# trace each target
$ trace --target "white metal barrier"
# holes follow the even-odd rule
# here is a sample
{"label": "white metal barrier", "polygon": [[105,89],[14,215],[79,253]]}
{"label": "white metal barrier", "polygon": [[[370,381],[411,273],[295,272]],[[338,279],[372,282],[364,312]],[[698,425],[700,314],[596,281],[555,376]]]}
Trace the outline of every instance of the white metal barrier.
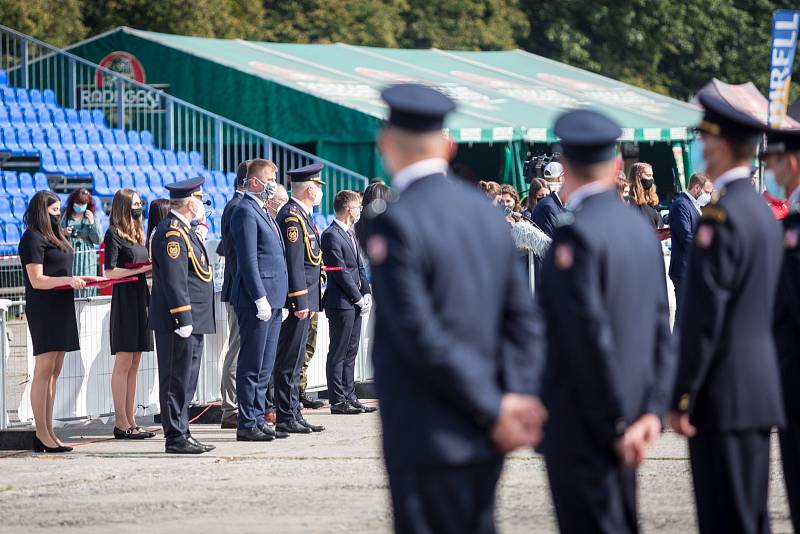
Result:
{"label": "white metal barrier", "polygon": [[[110,296],[76,300],[75,304],[80,336],[81,350],[66,354],[62,372],[58,380],[54,414],[54,420],[67,421],[113,415],[113,401],[111,393],[111,377],[113,366],[109,336]],[[217,334],[205,336],[205,345],[194,403],[206,404],[220,399],[220,380],[222,365],[228,342],[228,327],[226,309],[216,292],[215,297]],[[154,351],[143,354],[139,370],[136,399],[138,416],[159,413],[157,359]],[[308,368],[308,391],[327,389],[325,367],[329,341],[328,324],[323,312],[318,317],[318,335],[315,355]],[[361,343],[355,369],[357,383],[373,379],[373,369],[369,354],[371,322],[368,316],[363,323]],[[33,416],[30,408],[29,391],[34,362],[29,331],[25,328],[26,336],[28,380],[24,384],[16,415],[20,424],[31,423]],[[8,421],[8,411],[13,407],[3,403],[9,396],[0,386],[0,428],[4,428]],[[10,385],[4,372],[6,365],[0,365],[0,383],[7,389]],[[1,361],[6,362],[9,355],[8,348],[1,345],[3,352]],[[0,333],[6,330],[6,317],[2,316]]]}

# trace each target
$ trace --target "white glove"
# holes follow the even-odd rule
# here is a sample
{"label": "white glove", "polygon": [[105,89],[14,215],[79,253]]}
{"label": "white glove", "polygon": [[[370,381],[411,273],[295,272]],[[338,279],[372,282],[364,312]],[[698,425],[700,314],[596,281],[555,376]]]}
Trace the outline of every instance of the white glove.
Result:
{"label": "white glove", "polygon": [[272,316],[272,310],[270,305],[266,297],[262,297],[255,302],[257,309],[257,318],[262,321],[268,321]]}
{"label": "white glove", "polygon": [[360,315],[363,316],[369,313],[372,305],[372,298],[370,294],[366,294],[359,301],[354,304],[360,308]]}
{"label": "white glove", "polygon": [[373,303],[373,299],[371,294],[367,294],[363,296],[363,300],[365,300],[367,307],[371,308]]}
{"label": "white glove", "polygon": [[186,325],[188,326],[184,326],[177,328],[179,329],[174,330],[175,333],[182,338],[187,338],[191,335],[193,330],[193,326],[191,325]]}

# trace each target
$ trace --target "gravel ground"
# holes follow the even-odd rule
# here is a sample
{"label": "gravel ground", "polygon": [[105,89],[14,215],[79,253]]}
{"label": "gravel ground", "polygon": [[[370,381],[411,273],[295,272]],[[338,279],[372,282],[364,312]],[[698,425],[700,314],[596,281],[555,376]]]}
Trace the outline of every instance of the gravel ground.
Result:
{"label": "gravel ground", "polygon": [[[44,533],[173,533],[183,529],[194,534],[227,532],[248,533],[390,533],[391,521],[387,484],[380,456],[378,415],[333,416],[323,410],[307,414],[308,420],[327,426],[326,432],[262,444],[236,442],[234,431],[207,425],[193,425],[192,432],[199,440],[217,445],[216,451],[197,457],[165,456],[161,437],[141,442],[102,440],[110,437],[112,425],[97,422],[63,429],[64,439],[79,445],[72,454],[52,455],[0,452],[0,523],[4,534],[39,532]],[[640,473],[640,516],[643,532],[684,533],[694,531],[694,508],[685,441],[668,433],[657,444],[650,459]],[[557,532],[542,459],[526,450],[509,457],[501,482],[497,515],[501,533],[540,533]],[[773,533],[791,533],[777,446],[773,456],[770,499]]]}

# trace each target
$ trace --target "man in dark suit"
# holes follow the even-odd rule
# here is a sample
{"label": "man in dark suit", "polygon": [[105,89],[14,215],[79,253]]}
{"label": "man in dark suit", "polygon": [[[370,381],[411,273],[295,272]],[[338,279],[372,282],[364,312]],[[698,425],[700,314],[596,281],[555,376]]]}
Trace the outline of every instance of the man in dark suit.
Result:
{"label": "man in dark suit", "polygon": [[437,91],[420,85],[403,84],[390,87],[381,94],[391,109],[387,126],[381,133],[379,147],[400,198],[395,202],[378,199],[367,205],[358,234],[370,260],[376,311],[373,357],[383,432],[383,445],[393,503],[396,532],[494,533],[495,491],[505,452],[537,441],[544,412],[534,394],[539,372],[538,359],[527,346],[534,332],[533,305],[503,216],[481,193],[447,172],[454,144],[442,134],[444,116],[456,107],[453,101]]}
{"label": "man in dark suit", "polygon": [[669,325],[669,311],[661,246],[646,222],[621,202],[615,186],[619,162],[615,155],[615,144],[622,132],[618,125],[604,115],[588,110],[575,110],[558,117],[553,131],[561,138],[570,196],[569,211],[561,215],[543,264],[539,299],[543,326],[535,344],[544,345],[543,333],[546,329],[547,356],[541,394],[549,415],[542,446],[560,530],[565,533],[602,532],[637,533],[636,468],[644,461],[646,449],[661,432],[661,419],[667,410],[675,368]]}
{"label": "man in dark suit", "polygon": [[751,163],[766,127],[748,113],[738,110],[713,93],[701,93],[699,99],[705,110],[700,126],[707,171],[715,186],[715,200],[703,210],[690,253],[685,282],[683,307],[678,328],[680,335],[680,361],[670,415],[670,425],[688,439],[700,532],[769,532],[769,518],[767,504],[771,428],[785,424],[779,373],[771,322],[782,253],[780,227],[751,182]]}
{"label": "man in dark suit", "polygon": [[282,325],[278,346],[278,354],[274,376],[275,402],[277,410],[277,429],[290,433],[307,433],[324,431],[324,426],[310,424],[300,413],[299,382],[309,331],[311,313],[321,311],[321,279],[322,253],[320,249],[318,231],[312,217],[313,207],[321,203],[323,182],[320,175],[323,168],[322,164],[312,164],[286,172],[291,181],[291,198],[279,212],[277,221],[285,244],[285,255],[288,274],[288,294],[285,305],[289,310],[289,315]]}
{"label": "man in dark suit", "polygon": [[689,180],[688,188],[676,198],[670,208],[671,250],[669,272],[669,276],[673,284],[676,302],[676,321],[679,314],[681,299],[680,287],[685,273],[688,260],[688,253],[694,236],[694,232],[700,218],[700,209],[708,203],[713,189],[713,183],[704,174],[696,173]]}
{"label": "man in dark suit", "polygon": [[780,433],[781,455],[794,532],[800,532],[800,130],[768,130],[765,158],[768,169],[765,178],[768,191],[780,198],[788,198],[789,214],[783,219],[784,253],[782,269],[777,293],[774,320],[774,331],[780,367],[787,423]]}
{"label": "man in dark suit", "polygon": [[192,228],[192,222],[205,220],[205,209],[201,188],[204,178],[196,178],[167,185],[170,195],[170,212],[154,231],[151,243],[153,270],[153,282],[150,307],[149,326],[155,333],[159,375],[159,391],[162,426],[164,430],[166,452],[178,454],[200,454],[214,449],[213,445],[203,445],[190,435],[188,419],[190,403],[195,393],[203,349],[203,335],[215,333],[215,322],[213,296],[213,269],[209,264],[205,247]]}
{"label": "man in dark suit", "polygon": [[321,235],[321,246],[328,275],[328,284],[322,302],[328,322],[330,342],[326,364],[326,372],[331,414],[356,414],[364,412],[374,412],[376,408],[361,404],[355,393],[354,373],[361,332],[361,317],[369,312],[372,299],[366,273],[351,226],[359,219],[361,211],[361,197],[353,191],[344,190],[337,193],[334,202],[335,220]]}
{"label": "man in dark suit", "polygon": [[236,398],[236,370],[240,346],[240,339],[239,328],[234,306],[230,302],[231,285],[236,273],[235,239],[231,231],[230,221],[235,207],[244,195],[244,184],[247,177],[248,160],[239,164],[236,175],[236,191],[224,208],[221,219],[222,237],[217,248],[217,254],[225,258],[223,283],[221,295],[221,301],[225,303],[228,325],[228,348],[224,357],[221,378],[222,419],[221,428],[238,428],[238,406]]}
{"label": "man in dark suit", "polygon": [[558,193],[564,194],[563,188],[560,192],[553,191],[546,197],[538,202],[531,213],[531,219],[537,227],[543,231],[548,237],[552,238],[555,229],[557,225],[558,215],[565,211],[564,202]]}
{"label": "man in dark suit", "polygon": [[287,273],[283,253],[283,245],[278,227],[264,204],[275,195],[277,167],[272,161],[256,159],[250,162],[247,172],[246,194],[234,209],[231,221],[231,231],[237,238],[235,249],[237,260],[237,270],[231,292],[231,301],[235,307],[240,330],[241,348],[236,371],[237,396],[239,407],[237,441],[270,441],[275,438],[289,436],[277,432],[265,419],[267,385],[274,365],[282,316],[281,309],[287,293]]}

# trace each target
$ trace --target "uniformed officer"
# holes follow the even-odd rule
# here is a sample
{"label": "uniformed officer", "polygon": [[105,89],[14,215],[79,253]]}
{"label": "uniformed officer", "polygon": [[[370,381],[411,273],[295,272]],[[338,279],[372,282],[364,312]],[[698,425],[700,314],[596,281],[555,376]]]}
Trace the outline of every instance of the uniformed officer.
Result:
{"label": "uniformed officer", "polygon": [[768,131],[765,158],[768,168],[765,178],[768,191],[777,198],[788,198],[789,214],[783,219],[784,251],[783,264],[777,293],[774,320],[774,331],[780,367],[787,423],[780,433],[781,455],[794,532],[800,532],[800,129]]}
{"label": "uniformed officer", "polygon": [[[619,160],[615,154],[615,144],[622,132],[616,123],[598,112],[577,109],[559,116],[553,130],[561,139],[565,169],[570,190],[569,211],[560,214],[553,235],[553,241],[543,261],[540,290],[537,295],[546,334],[547,355],[541,395],[549,414],[542,445],[560,532],[637,533],[636,469],[645,458],[646,450],[661,432],[661,419],[667,411],[676,362],[672,348],[664,265],[660,245],[645,219],[620,201],[616,188]],[[540,336],[536,344],[545,344]]]}
{"label": "uniformed officer", "polygon": [[321,310],[321,298],[322,254],[320,247],[318,231],[312,217],[313,208],[321,203],[323,182],[320,175],[323,168],[322,164],[313,164],[286,172],[291,181],[291,198],[278,214],[277,220],[284,242],[289,285],[286,305],[290,314],[282,324],[279,339],[274,378],[277,430],[292,433],[321,432],[325,427],[308,423],[300,412],[299,391],[299,377],[304,359],[304,352],[309,332],[310,314]]}
{"label": "uniformed officer", "polygon": [[189,405],[195,392],[203,349],[203,334],[215,333],[215,318],[213,300],[213,267],[209,265],[207,253],[203,244],[192,229],[192,222],[205,220],[205,209],[201,188],[205,178],[196,178],[167,185],[170,195],[170,212],[154,231],[151,243],[153,270],[153,283],[150,307],[149,326],[154,330],[158,360],[161,418],[166,440],[166,453],[199,454],[215,449],[213,445],[203,445],[191,436],[188,425]]}
{"label": "uniformed officer", "polygon": [[717,189],[711,203],[705,207],[695,234],[686,273],[682,310],[677,322],[680,340],[680,359],[669,422],[676,431],[688,437],[700,532],[769,532],[767,501],[771,427],[785,423],[779,373],[771,322],[782,253],[780,227],[750,181],[751,164],[766,126],[712,93],[701,93],[699,100],[706,110],[698,129],[702,135],[707,172]]}
{"label": "uniformed officer", "polygon": [[442,133],[444,116],[456,107],[452,100],[434,89],[412,84],[400,84],[381,93],[391,112],[378,144],[400,199],[393,203],[377,200],[367,206],[358,232],[371,263],[376,310],[373,357],[383,432],[383,444],[393,503],[396,532],[494,533],[495,488],[502,468],[503,452],[537,442],[544,412],[534,395],[538,375],[537,358],[526,346],[533,335],[533,306],[505,220],[482,194],[448,172],[454,146]]}

